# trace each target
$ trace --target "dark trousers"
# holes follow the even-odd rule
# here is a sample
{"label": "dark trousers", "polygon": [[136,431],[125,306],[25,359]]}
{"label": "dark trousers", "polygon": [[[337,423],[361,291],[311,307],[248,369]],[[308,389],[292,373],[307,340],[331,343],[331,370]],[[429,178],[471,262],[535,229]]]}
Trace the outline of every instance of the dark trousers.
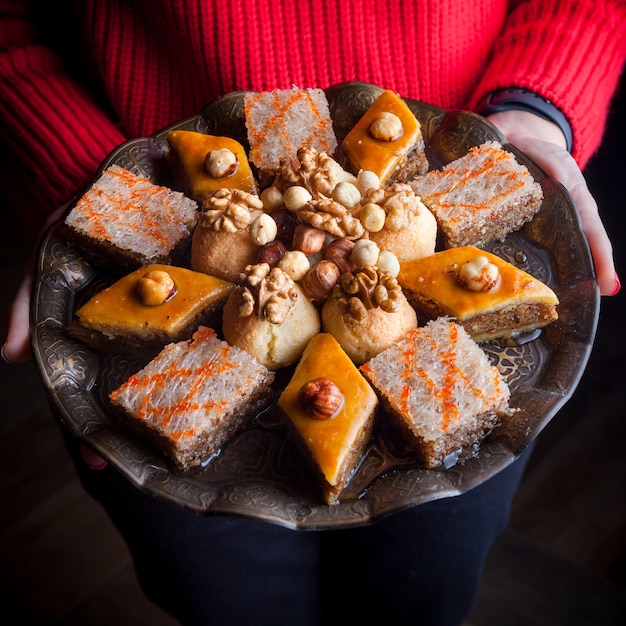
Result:
{"label": "dark trousers", "polygon": [[68,442],[85,487],[105,508],[129,546],[142,587],[149,598],[186,624],[233,626],[245,625],[298,626],[356,623],[413,624],[440,626],[461,624],[473,605],[487,552],[507,524],[511,503],[530,452],[483,484],[460,496],[433,501],[389,516],[371,525],[342,530],[298,531],[259,521],[223,516],[201,516],[162,502],[140,491],[110,467],[94,473],[78,457],[75,442]]}

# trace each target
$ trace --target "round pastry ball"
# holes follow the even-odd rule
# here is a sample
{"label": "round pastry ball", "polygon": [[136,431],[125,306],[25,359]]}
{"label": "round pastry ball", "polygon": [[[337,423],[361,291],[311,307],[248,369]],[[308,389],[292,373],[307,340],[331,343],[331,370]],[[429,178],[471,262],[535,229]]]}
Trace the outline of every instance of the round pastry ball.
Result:
{"label": "round pastry ball", "polygon": [[251,239],[247,230],[238,230],[234,232],[230,232],[204,227],[199,223],[193,233],[191,249],[191,266],[194,271],[202,272],[232,282],[239,282],[241,274],[247,265],[254,264],[258,247]]}
{"label": "round pastry ball", "polygon": [[321,324],[318,312],[313,304],[296,283],[297,299],[282,323],[278,324],[273,323],[256,315],[240,316],[239,309],[241,298],[241,289],[233,290],[226,301],[223,311],[222,329],[225,340],[230,344],[244,349],[269,369],[276,370],[296,363],[300,358],[308,342],[320,332]]}
{"label": "round pastry ball", "polygon": [[401,262],[434,254],[437,238],[437,224],[436,219],[430,210],[423,204],[419,202],[419,212],[410,214],[408,225],[398,230],[392,230],[385,226],[380,231],[369,233],[369,238],[377,244],[380,250],[392,252]]}
{"label": "round pastry ball", "polygon": [[393,312],[388,312],[378,307],[368,309],[364,319],[357,319],[353,316],[345,313],[345,307],[338,298],[331,295],[324,304],[322,310],[322,322],[323,330],[333,335],[344,350],[356,365],[361,365],[398,341],[404,338],[409,331],[417,327],[418,323],[416,313],[405,297],[399,298],[399,308]]}

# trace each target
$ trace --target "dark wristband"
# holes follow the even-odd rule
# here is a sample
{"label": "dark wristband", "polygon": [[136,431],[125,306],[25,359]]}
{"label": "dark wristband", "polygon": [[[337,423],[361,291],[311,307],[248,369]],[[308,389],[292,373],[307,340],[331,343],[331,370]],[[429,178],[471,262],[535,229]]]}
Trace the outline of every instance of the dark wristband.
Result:
{"label": "dark wristband", "polygon": [[489,93],[478,105],[476,110],[480,115],[485,116],[508,110],[520,110],[530,112],[557,124],[566,138],[567,150],[571,152],[573,141],[572,129],[568,119],[557,107],[548,100],[537,94],[528,90],[520,88],[508,88]]}

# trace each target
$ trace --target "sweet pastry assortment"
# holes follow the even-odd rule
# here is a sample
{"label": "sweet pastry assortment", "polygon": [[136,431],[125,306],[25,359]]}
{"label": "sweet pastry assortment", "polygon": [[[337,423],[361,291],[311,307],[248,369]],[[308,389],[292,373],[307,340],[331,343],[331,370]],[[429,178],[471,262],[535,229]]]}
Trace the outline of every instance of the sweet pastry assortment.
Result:
{"label": "sweet pastry assortment", "polygon": [[109,394],[111,403],[124,420],[146,435],[178,468],[186,471],[203,466],[275,398],[285,431],[309,460],[325,503],[336,504],[366,454],[376,420],[397,424],[422,466],[440,469],[473,452],[489,431],[511,412],[509,388],[478,343],[542,327],[557,319],[558,298],[546,284],[481,248],[489,241],[502,238],[532,219],[541,206],[542,192],[528,170],[496,142],[487,142],[438,171],[429,166],[420,124],[403,99],[389,91],[382,92],[341,143],[335,135],[325,92],[317,89],[295,89],[244,95],[247,147],[231,139],[189,131],[168,131],[165,162],[170,166],[175,189],[162,188],[116,165],[106,170],[69,212],[65,221],[69,234],[93,262],[122,276],[77,309],[67,331],[96,350],[152,348],[152,361]]}

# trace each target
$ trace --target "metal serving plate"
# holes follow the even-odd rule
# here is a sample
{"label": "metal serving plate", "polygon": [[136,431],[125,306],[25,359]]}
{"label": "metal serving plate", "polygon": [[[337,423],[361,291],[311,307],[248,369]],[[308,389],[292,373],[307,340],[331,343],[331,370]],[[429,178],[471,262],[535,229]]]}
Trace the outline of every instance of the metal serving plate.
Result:
{"label": "metal serving plate", "polygon": [[[187,476],[174,471],[161,454],[121,426],[110,411],[107,394],[146,363],[127,353],[102,355],[69,338],[66,329],[76,307],[116,278],[91,265],[77,248],[67,242],[58,223],[47,232],[39,251],[31,314],[31,336],[34,358],[56,415],[72,433],[91,446],[140,489],[201,514],[235,514],[300,529],[340,528],[370,523],[379,518],[431,500],[460,494],[487,480],[518,457],[572,395],[585,368],[594,340],[600,298],[589,250],[572,198],[559,183],[549,178],[524,155],[506,143],[504,137],[483,118],[468,112],[448,112],[420,101],[406,101],[421,122],[430,161],[434,168],[463,155],[471,146],[497,139],[526,164],[544,189],[545,199],[539,215],[520,231],[488,247],[491,251],[549,284],[560,298],[559,320],[528,342],[515,345],[492,343],[482,345],[504,375],[512,391],[512,405],[520,410],[496,429],[470,457],[448,469],[428,470],[420,466],[403,442],[380,421],[369,450],[338,505],[322,505],[314,473],[282,429],[273,410],[259,416],[254,425],[236,437],[203,470]],[[122,144],[107,157],[98,173],[114,163],[163,185],[172,185],[164,158],[167,130],[180,128],[233,137],[246,145],[242,92],[230,94],[210,104],[199,114],[152,135]],[[364,83],[345,83],[326,90],[337,135],[341,139],[383,90]]]}

